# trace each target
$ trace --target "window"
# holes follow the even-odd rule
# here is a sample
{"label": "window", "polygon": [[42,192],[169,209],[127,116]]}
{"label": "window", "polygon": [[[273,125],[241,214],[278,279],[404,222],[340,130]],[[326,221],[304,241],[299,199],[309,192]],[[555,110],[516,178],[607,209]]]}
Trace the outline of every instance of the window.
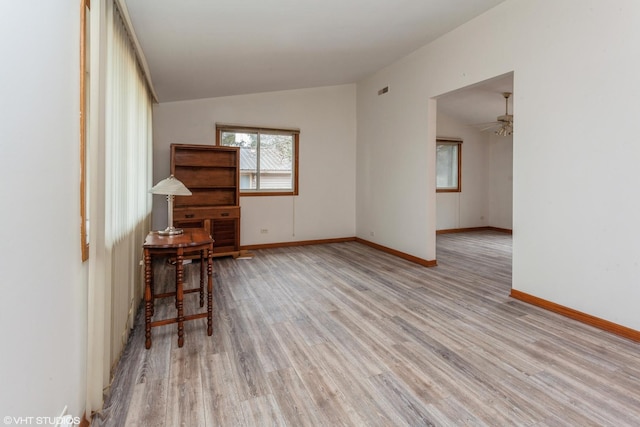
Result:
{"label": "window", "polygon": [[226,125],[216,125],[216,145],[240,147],[240,194],[244,196],[283,195],[298,195],[298,157],[299,129],[274,129]]}
{"label": "window", "polygon": [[436,192],[461,192],[461,154],[462,140],[458,138],[436,138]]}

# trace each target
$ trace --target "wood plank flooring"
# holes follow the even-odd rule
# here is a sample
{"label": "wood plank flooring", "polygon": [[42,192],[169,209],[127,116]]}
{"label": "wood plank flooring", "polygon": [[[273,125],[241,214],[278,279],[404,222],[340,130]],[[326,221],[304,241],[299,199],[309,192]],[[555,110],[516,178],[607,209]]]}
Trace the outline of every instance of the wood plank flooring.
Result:
{"label": "wood plank flooring", "polygon": [[[432,426],[640,426],[640,345],[507,297],[511,287],[511,235],[484,231],[437,236],[438,267],[428,269],[354,242],[255,251],[252,260],[215,259],[214,336],[207,337],[205,318],[185,323],[185,347],[177,348],[176,324],[152,329],[153,347],[145,351],[143,316],[139,318],[116,372],[111,393],[102,412],[94,417],[93,426]],[[162,264],[155,270],[159,286],[169,286],[173,267]],[[155,305],[158,316],[175,310],[168,299]],[[189,310],[197,308],[197,293],[185,296]],[[188,266],[186,277],[196,283],[196,264]]]}

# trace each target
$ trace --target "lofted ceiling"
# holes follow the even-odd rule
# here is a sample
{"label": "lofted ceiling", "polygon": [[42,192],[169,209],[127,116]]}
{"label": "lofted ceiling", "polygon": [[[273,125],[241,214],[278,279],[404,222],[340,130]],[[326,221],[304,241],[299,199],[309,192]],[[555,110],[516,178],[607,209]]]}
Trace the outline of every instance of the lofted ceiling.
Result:
{"label": "lofted ceiling", "polygon": [[375,72],[504,1],[500,0],[212,0],[124,0],[135,32],[144,53],[159,102],[164,102],[353,83]]}

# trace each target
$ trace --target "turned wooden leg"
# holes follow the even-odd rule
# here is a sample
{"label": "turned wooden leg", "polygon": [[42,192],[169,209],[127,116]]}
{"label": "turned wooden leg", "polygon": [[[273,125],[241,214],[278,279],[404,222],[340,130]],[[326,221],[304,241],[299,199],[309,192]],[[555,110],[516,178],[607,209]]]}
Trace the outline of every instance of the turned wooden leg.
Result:
{"label": "turned wooden leg", "polygon": [[152,283],[152,278],[151,257],[149,251],[145,249],[144,252],[145,276],[145,346],[148,350],[151,346],[151,317],[153,312]]}
{"label": "turned wooden leg", "polygon": [[213,250],[212,246],[208,249],[207,262],[207,275],[208,279],[207,288],[207,326],[208,324],[207,332],[210,337],[213,332],[212,317],[213,308],[212,307],[212,273],[213,275],[212,258]]}
{"label": "turned wooden leg", "polygon": [[182,347],[184,340],[183,336],[184,332],[183,323],[184,323],[183,296],[183,249],[179,247],[176,262],[176,303],[177,311],[178,333],[178,347]]}
{"label": "turned wooden leg", "polygon": [[203,251],[200,251],[200,286],[199,290],[200,296],[200,307],[204,307],[204,285],[205,263],[204,265],[205,257],[205,250],[201,250]]}
{"label": "turned wooden leg", "polygon": [[[150,266],[149,271],[149,277],[151,301],[151,315],[152,317],[155,313],[155,298],[154,279],[153,268],[153,264],[151,259],[149,259]],[[145,273],[146,275],[146,271],[145,269]]]}

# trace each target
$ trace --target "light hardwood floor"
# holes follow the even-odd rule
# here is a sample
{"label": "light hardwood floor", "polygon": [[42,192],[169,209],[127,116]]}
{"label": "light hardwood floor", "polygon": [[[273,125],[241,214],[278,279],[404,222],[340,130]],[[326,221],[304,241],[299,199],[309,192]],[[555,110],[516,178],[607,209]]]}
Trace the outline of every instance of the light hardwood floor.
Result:
{"label": "light hardwood floor", "polygon": [[[640,345],[510,298],[511,268],[511,236],[493,231],[440,235],[437,239],[438,268],[424,268],[355,242],[275,249],[257,250],[252,260],[216,259],[214,335],[207,337],[205,319],[185,323],[185,347],[177,348],[176,324],[152,329],[153,347],[145,351],[143,319],[140,315],[118,369],[104,411],[94,418],[93,425],[126,426],[329,426],[473,425],[478,426],[640,426]],[[158,316],[173,310],[170,299],[156,304]],[[165,284],[170,283],[171,271],[163,264]],[[195,307],[196,293],[184,297]],[[194,280],[195,264],[186,275]]]}

